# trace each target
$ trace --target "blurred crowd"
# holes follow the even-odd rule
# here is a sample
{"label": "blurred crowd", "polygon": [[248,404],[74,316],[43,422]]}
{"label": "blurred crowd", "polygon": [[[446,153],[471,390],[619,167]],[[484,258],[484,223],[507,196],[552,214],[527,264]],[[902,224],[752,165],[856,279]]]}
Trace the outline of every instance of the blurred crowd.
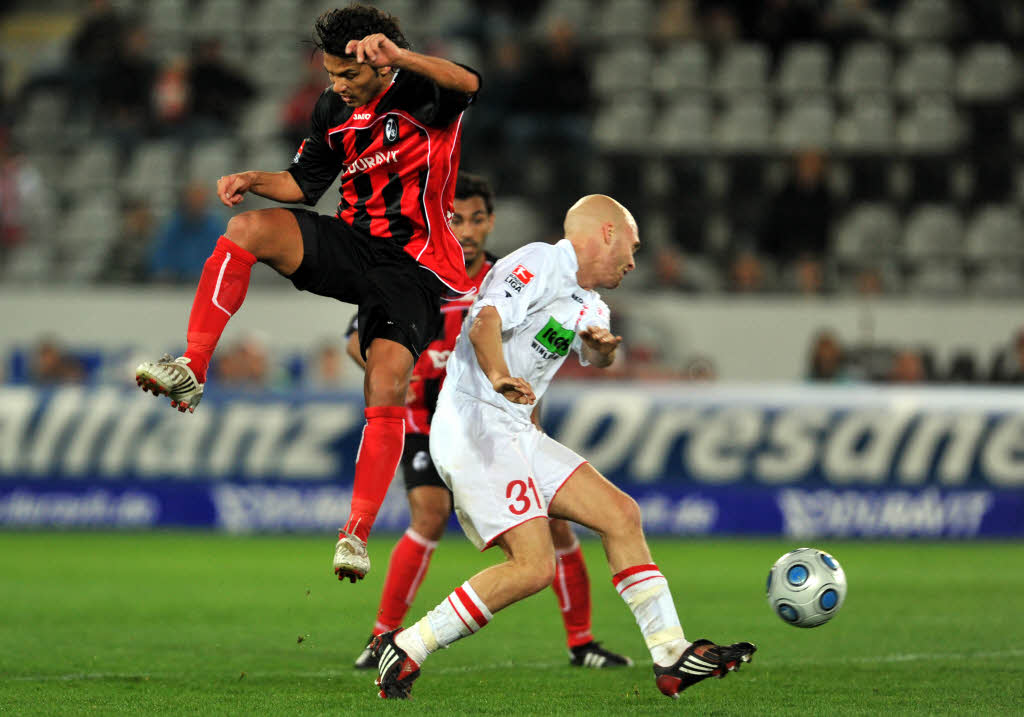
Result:
{"label": "blurred crowd", "polygon": [[[428,3],[383,2],[407,20],[405,29],[420,49],[476,65],[486,78],[479,103],[467,113],[462,165],[492,178],[499,196],[525,204],[501,248],[510,249],[522,238],[557,239],[560,216],[571,199],[591,190],[612,193],[635,211],[646,239],[635,286],[685,292],[883,293],[910,290],[952,294],[969,289],[1014,294],[1018,265],[985,266],[922,268],[916,257],[854,258],[836,245],[838,225],[858,202],[885,200],[904,216],[922,202],[952,202],[956,211],[971,212],[988,203],[1014,201],[1014,131],[1024,137],[1019,84],[1013,77],[1000,101],[960,105],[969,131],[954,155],[911,157],[895,165],[889,153],[851,158],[809,136],[762,153],[743,150],[720,156],[699,147],[682,158],[649,143],[650,113],[672,120],[671,107],[710,108],[718,125],[769,90],[763,108],[780,116],[851,102],[843,111],[894,104],[888,97],[833,97],[843,90],[833,78],[815,94],[784,94],[789,60],[808,42],[825,49],[833,66],[873,41],[908,65],[914,50],[942,45],[951,55],[980,42],[1014,49],[1018,71],[1024,7],[991,0],[958,4],[949,0],[629,0],[625,2],[436,0]],[[270,169],[284,165],[307,131],[310,108],[326,84],[320,59],[289,26],[284,14],[309,27],[320,4],[262,1],[252,14],[273,25],[280,11],[281,32],[257,35],[216,27],[181,27],[183,12],[229,13],[240,29],[250,16],[241,2],[166,2],[153,6],[133,0],[91,0],[74,22],[59,60],[0,81],[0,276],[16,249],[62,232],[58,219],[74,209],[98,224],[116,223],[108,240],[101,229],[83,228],[81,237],[62,240],[5,271],[9,280],[39,280],[46,262],[55,262],[75,280],[110,282],[191,282],[226,216],[210,203],[215,176],[149,176],[155,187],[117,185],[117,218],[79,186],[57,191],[46,183],[48,172],[66,175],[65,155],[104,141],[117,148],[116,173],[155,141],[166,140],[182,154],[223,141],[228,148],[220,173],[242,168],[237,135],[269,106],[274,128],[243,156],[266,159],[257,149],[274,147]],[[723,67],[731,53],[765,52],[772,86],[736,96],[710,84],[650,100],[661,60],[697,46],[692,61]],[[34,116],[55,95],[68,118],[66,132],[83,134],[58,153],[25,149],[19,135],[32,135]],[[914,114],[920,97],[899,97],[896,109]],[[0,12],[1,23],[28,5],[16,2]],[[951,86],[938,88],[944,102],[955,93]]]}

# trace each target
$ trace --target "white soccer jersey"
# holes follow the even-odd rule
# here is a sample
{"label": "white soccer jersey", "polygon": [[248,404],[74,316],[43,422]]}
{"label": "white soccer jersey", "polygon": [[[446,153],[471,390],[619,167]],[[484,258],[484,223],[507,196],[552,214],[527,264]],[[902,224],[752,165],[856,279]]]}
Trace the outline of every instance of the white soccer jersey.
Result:
{"label": "white soccer jersey", "polygon": [[469,327],[482,308],[493,305],[501,317],[503,354],[511,376],[527,379],[539,401],[570,350],[576,350],[583,364],[582,342],[577,333],[593,326],[610,329],[609,309],[597,292],[580,287],[576,279],[578,264],[574,247],[564,238],[555,244],[531,243],[506,256],[495,265],[480,288],[480,295],[465,318],[455,349],[447,364],[448,375],[441,392],[461,391],[492,405],[528,423],[534,406],[512,403],[496,392],[478,364],[473,346],[468,337]]}

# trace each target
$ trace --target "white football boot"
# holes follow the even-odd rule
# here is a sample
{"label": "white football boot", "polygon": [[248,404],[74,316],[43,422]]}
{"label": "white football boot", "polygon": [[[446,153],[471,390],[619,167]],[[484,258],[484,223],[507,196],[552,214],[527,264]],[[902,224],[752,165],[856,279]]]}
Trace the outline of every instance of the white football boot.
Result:
{"label": "white football boot", "polygon": [[333,563],[333,569],[339,580],[349,579],[353,583],[362,578],[370,571],[370,562],[365,543],[353,535],[346,534],[344,530],[340,530],[338,541],[335,548]]}
{"label": "white football boot", "polygon": [[151,392],[156,396],[166,395],[170,398],[172,407],[176,408],[181,412],[193,412],[200,402],[204,391],[204,384],[199,383],[189,365],[190,359],[183,357],[175,359],[165,353],[159,361],[144,361],[136,368],[136,383],[145,392]]}

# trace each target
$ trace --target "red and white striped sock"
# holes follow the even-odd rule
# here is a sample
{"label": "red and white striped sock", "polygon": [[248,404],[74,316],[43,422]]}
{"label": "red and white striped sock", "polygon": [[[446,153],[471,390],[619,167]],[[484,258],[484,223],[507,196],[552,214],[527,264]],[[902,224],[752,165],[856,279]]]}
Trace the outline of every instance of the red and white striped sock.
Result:
{"label": "red and white striped sock", "polygon": [[183,356],[190,359],[190,367],[200,383],[205,383],[208,364],[229,319],[241,306],[247,293],[252,267],[257,260],[253,254],[233,242],[224,235],[218,239],[213,252],[205,263],[200,278],[189,318],[187,333],[187,349]]}
{"label": "red and white striped sock", "polygon": [[591,600],[589,579],[581,547],[578,541],[574,547],[567,550],[556,550],[556,570],[552,588],[557,596],[567,636],[567,643],[570,648],[586,644],[593,641],[591,617]]}
{"label": "red and white striped sock", "polygon": [[373,632],[376,635],[395,629],[401,625],[426,573],[433,553],[438,543],[427,539],[410,527],[396,544],[391,554],[385,583]]}
{"label": "red and white striped sock", "polygon": [[421,665],[428,655],[478,631],[492,619],[493,615],[467,581],[457,588],[442,602],[414,625],[396,636],[396,644],[408,653],[415,662]]}
{"label": "red and white striped sock", "polygon": [[685,638],[667,582],[655,564],[644,564],[628,568],[613,576],[613,584],[632,612],[644,637],[655,664],[666,666],[674,663],[690,644]]}

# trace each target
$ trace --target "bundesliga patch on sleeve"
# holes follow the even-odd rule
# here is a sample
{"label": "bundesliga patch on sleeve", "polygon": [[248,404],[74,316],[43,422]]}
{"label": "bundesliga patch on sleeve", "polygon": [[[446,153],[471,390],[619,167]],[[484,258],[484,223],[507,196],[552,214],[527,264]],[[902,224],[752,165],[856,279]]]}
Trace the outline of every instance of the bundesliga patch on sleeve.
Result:
{"label": "bundesliga patch on sleeve", "polygon": [[509,285],[512,289],[518,293],[534,278],[534,274],[527,269],[524,265],[519,264],[513,270],[505,279],[505,283]]}

